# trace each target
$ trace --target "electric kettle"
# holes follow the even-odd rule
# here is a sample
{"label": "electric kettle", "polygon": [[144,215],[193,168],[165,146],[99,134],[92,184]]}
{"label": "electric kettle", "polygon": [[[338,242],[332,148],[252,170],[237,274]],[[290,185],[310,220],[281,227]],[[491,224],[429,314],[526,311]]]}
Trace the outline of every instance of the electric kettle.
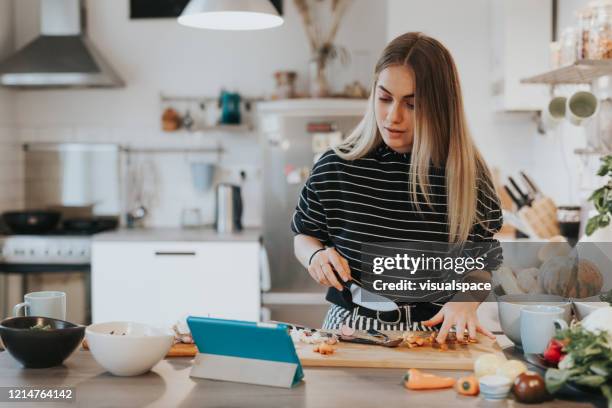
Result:
{"label": "electric kettle", "polygon": [[215,228],[218,233],[228,233],[242,230],[242,213],[243,207],[242,203],[241,190],[241,186],[225,183],[219,183],[216,188]]}

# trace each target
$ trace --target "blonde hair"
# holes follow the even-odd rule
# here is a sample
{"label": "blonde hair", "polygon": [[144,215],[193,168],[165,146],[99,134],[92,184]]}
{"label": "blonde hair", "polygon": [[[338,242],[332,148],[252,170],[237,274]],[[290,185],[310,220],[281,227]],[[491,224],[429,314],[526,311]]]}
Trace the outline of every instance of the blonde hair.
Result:
{"label": "blonde hair", "polygon": [[492,180],[486,164],[471,137],[465,116],[458,73],[453,59],[448,50],[438,41],[419,32],[410,32],[397,37],[387,45],[376,65],[366,113],[357,127],[343,142],[334,148],[337,155],[345,160],[354,160],[366,156],[383,142],[375,119],[375,91],[380,73],[389,66],[398,65],[410,66],[414,72],[416,85],[415,90],[415,118],[414,141],[412,146],[410,179],[412,199],[419,208],[418,192],[422,193],[428,206],[432,206],[428,187],[430,162],[437,167],[445,166],[449,233],[449,242],[461,244],[467,240],[473,225],[480,222],[486,230],[486,214],[479,214],[477,210],[478,190],[484,188],[489,190],[488,195],[496,196],[488,182],[479,184],[479,180]]}

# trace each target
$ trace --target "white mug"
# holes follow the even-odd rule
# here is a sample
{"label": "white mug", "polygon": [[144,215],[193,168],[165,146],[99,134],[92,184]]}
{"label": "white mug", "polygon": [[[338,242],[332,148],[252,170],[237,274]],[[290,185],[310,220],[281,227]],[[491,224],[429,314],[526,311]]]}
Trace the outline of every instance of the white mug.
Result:
{"label": "white mug", "polygon": [[550,340],[554,336],[557,329],[564,329],[568,328],[568,323],[563,319],[564,310],[557,306],[539,305],[527,306],[521,309],[520,318],[520,331],[522,347],[525,354],[539,354],[543,353]]}
{"label": "white mug", "polygon": [[562,122],[566,115],[566,109],[567,97],[558,96],[551,99],[547,105],[542,111],[542,123],[545,130],[549,130],[554,128]]}
{"label": "white mug", "polygon": [[14,316],[20,316],[22,308],[24,310],[24,315],[28,316],[47,317],[62,320],[66,320],[66,295],[64,292],[54,291],[42,291],[29,293],[24,296],[24,302],[16,305],[13,310]]}
{"label": "white mug", "polygon": [[577,91],[568,98],[566,104],[566,116],[571,123],[577,126],[582,126],[587,121],[594,117],[599,112],[599,101],[596,95],[588,91]]}

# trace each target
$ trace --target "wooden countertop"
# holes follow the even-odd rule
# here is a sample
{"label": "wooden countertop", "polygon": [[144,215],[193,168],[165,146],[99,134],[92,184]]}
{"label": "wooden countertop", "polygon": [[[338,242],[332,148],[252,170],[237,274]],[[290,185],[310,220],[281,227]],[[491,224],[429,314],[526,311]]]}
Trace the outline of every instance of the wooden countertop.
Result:
{"label": "wooden countertop", "polygon": [[[24,369],[6,352],[0,352],[0,387],[23,386],[76,386],[77,404],[64,404],[44,403],[50,407],[58,406],[107,407],[123,406],[154,407],[274,407],[373,407],[466,407],[534,407],[507,400],[500,402],[489,402],[480,398],[457,396],[454,390],[422,391],[407,391],[401,384],[404,369],[312,368],[305,368],[305,382],[292,389],[285,389],[235,383],[189,378],[191,360],[187,358],[166,359],[155,366],[152,372],[136,377],[115,377],[105,372],[87,351],[78,351],[61,366],[47,369]],[[590,403],[555,400],[537,406],[546,407],[592,407]],[[457,377],[468,374],[463,371],[431,371],[439,374]],[[36,405],[21,402],[13,405],[22,408]],[[1,403],[2,407],[10,405]]]}

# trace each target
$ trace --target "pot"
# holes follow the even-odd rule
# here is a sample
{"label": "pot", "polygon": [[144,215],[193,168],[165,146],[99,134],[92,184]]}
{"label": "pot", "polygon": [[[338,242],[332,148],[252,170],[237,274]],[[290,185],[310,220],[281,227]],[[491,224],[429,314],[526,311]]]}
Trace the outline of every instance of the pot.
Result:
{"label": "pot", "polygon": [[14,211],[6,212],[2,214],[3,221],[13,234],[44,234],[55,229],[61,217],[61,213],[57,211],[35,210],[29,210],[25,211]]}

